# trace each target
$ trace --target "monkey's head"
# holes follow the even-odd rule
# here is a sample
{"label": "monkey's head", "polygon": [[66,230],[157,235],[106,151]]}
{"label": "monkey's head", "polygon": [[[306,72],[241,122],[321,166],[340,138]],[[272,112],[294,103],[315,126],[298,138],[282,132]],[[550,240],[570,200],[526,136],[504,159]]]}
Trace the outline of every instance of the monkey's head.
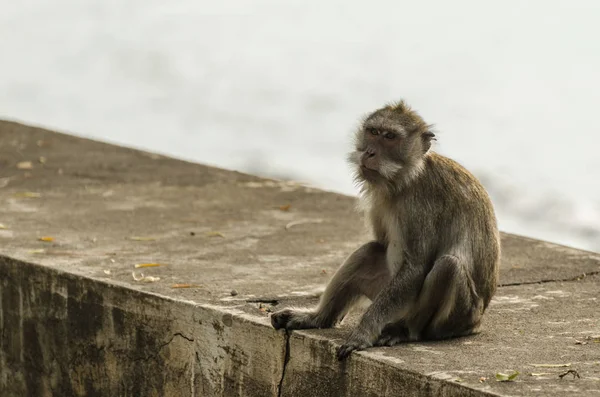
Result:
{"label": "monkey's head", "polygon": [[356,177],[358,182],[376,183],[381,182],[397,186],[411,177],[417,175],[422,166],[424,157],[429,149],[434,135],[424,120],[403,101],[377,110],[366,117],[355,136],[355,149],[349,156],[350,162],[356,166]]}

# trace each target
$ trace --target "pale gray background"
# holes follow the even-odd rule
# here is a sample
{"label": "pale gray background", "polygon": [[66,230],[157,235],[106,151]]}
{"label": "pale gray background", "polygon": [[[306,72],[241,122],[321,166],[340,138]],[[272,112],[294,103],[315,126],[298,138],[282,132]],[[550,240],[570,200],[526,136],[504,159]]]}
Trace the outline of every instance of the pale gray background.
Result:
{"label": "pale gray background", "polygon": [[362,114],[388,101],[406,97],[438,131],[437,150],[460,161],[480,177],[494,198],[502,229],[600,252],[600,170],[598,109],[600,105],[600,2],[596,0],[422,1],[320,1],[178,0],[0,0],[0,117],[43,125],[81,135],[143,148],[222,167],[305,181],[327,189],[356,194],[345,161],[350,134]]}

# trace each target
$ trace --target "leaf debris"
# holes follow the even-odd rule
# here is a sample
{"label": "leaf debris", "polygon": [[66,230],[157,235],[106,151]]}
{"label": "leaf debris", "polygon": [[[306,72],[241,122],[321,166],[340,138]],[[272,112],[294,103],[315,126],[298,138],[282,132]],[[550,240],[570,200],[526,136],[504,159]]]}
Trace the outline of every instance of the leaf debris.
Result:
{"label": "leaf debris", "polygon": [[55,239],[52,237],[48,236],[45,236],[41,237],[37,240],[44,242],[53,242]]}
{"label": "leaf debris", "polygon": [[154,241],[157,239],[153,237],[137,236],[130,236],[129,239],[133,241]]}
{"label": "leaf debris", "polygon": [[585,340],[588,341],[595,343],[600,343],[600,335],[589,335],[585,337]]}
{"label": "leaf debris", "polygon": [[136,276],[135,272],[132,272],[132,276],[135,281],[145,282],[148,283],[155,282],[160,280],[160,277],[148,276],[144,276],[144,274],[142,273],[140,273],[140,277]]}
{"label": "leaf debris", "polygon": [[212,232],[207,232],[206,235],[208,237],[216,237],[225,238],[225,235],[222,233],[218,231],[210,231]]}
{"label": "leaf debris", "polygon": [[564,364],[528,364],[531,366],[538,368],[555,368],[570,367],[571,365],[571,363],[568,363]]}
{"label": "leaf debris", "polygon": [[14,197],[21,198],[40,198],[43,196],[39,193],[35,192],[19,192],[14,194]]}
{"label": "leaf debris", "polygon": [[287,205],[283,205],[278,208],[282,211],[289,211],[291,207],[291,204],[285,204]]}
{"label": "leaf debris", "polygon": [[496,376],[496,381],[503,382],[510,382],[514,381],[519,374],[519,372],[517,371],[512,372],[514,373],[508,374],[500,373],[496,373],[495,378]]}
{"label": "leaf debris", "polygon": [[575,370],[570,369],[563,373],[558,375],[559,378],[562,379],[566,376],[566,375],[571,374],[573,375],[573,379],[578,378],[580,379],[581,377],[577,371]]}
{"label": "leaf debris", "polygon": [[203,288],[203,286],[199,284],[180,283],[176,284],[171,285],[171,288]]}
{"label": "leaf debris", "polygon": [[33,163],[30,161],[25,161],[17,163],[17,167],[18,169],[27,170],[33,169]]}
{"label": "leaf debris", "polygon": [[156,263],[143,263],[139,264],[135,264],[134,268],[143,268],[156,267],[163,266],[162,264]]}
{"label": "leaf debris", "polygon": [[0,224],[0,230],[5,230],[9,228],[5,225],[1,223]]}

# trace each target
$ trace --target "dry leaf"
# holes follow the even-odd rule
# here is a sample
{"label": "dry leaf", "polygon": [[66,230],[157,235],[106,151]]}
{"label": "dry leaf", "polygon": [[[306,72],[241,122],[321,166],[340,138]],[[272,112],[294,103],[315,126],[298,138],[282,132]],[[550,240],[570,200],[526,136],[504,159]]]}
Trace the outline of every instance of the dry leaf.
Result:
{"label": "dry leaf", "polygon": [[39,161],[41,164],[45,164],[47,162],[47,158],[42,156],[40,158],[39,156]]}
{"label": "dry leaf", "polygon": [[148,276],[144,276],[144,274],[142,273],[140,273],[140,277],[136,277],[135,272],[132,272],[132,276],[135,281],[146,282],[146,283],[155,282],[160,280],[160,277]]}
{"label": "dry leaf", "polygon": [[208,237],[218,237],[225,238],[225,235],[220,232],[216,231],[212,231],[214,232],[207,232],[206,235]]}
{"label": "dry leaf", "polygon": [[555,368],[570,367],[571,365],[571,363],[568,363],[564,364],[528,364],[531,366],[538,368]]}
{"label": "dry leaf", "polygon": [[157,267],[162,266],[161,264],[155,263],[144,263],[142,264],[137,264],[136,263],[135,268],[140,268]]}
{"label": "dry leaf", "polygon": [[29,253],[34,254],[44,254],[46,251],[43,249],[35,249],[37,250],[33,250],[29,251]]}
{"label": "dry leaf", "polygon": [[487,378],[485,377],[480,377],[479,380],[480,383],[483,383],[487,381]]}
{"label": "dry leaf", "polygon": [[155,241],[156,239],[152,237],[134,236],[132,236],[128,239],[135,241]]}
{"label": "dry leaf", "polygon": [[288,205],[283,205],[278,208],[282,211],[289,211],[291,207],[291,204],[286,204]]}
{"label": "dry leaf", "polygon": [[104,270],[103,272],[107,275],[111,275],[111,271],[109,270]]}
{"label": "dry leaf", "polygon": [[39,198],[43,196],[39,193],[33,192],[19,192],[14,195],[15,197],[24,198]]}
{"label": "dry leaf", "polygon": [[512,372],[514,373],[508,374],[498,373],[495,375],[498,382],[510,382],[514,381],[519,374],[519,372],[517,371]]}
{"label": "dry leaf", "polygon": [[179,284],[175,284],[171,285],[171,288],[202,288],[202,285],[196,284],[190,284],[183,283]]}
{"label": "dry leaf", "polygon": [[530,373],[530,376],[543,376],[552,375],[552,373],[548,373],[544,372],[545,373]]}
{"label": "dry leaf", "polygon": [[17,163],[17,168],[19,169],[28,170],[33,169],[33,163],[30,161],[23,161],[25,162],[21,162]]}
{"label": "dry leaf", "polygon": [[0,224],[0,230],[5,230],[9,228],[5,225],[1,223]]}
{"label": "dry leaf", "polygon": [[48,242],[53,242],[54,240],[54,238],[53,237],[45,236],[46,237],[41,237],[38,239],[39,241]]}

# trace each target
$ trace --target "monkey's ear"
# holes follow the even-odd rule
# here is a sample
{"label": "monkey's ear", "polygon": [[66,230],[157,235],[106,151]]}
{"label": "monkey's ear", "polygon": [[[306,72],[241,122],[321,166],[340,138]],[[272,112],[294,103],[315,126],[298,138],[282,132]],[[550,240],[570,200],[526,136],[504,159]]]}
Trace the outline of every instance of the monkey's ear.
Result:
{"label": "monkey's ear", "polygon": [[423,144],[423,152],[425,153],[430,149],[431,145],[431,140],[435,140],[435,134],[429,130],[427,130],[422,134]]}
{"label": "monkey's ear", "polygon": [[425,140],[429,141],[435,138],[435,134],[432,132],[428,130],[422,134],[422,135]]}

